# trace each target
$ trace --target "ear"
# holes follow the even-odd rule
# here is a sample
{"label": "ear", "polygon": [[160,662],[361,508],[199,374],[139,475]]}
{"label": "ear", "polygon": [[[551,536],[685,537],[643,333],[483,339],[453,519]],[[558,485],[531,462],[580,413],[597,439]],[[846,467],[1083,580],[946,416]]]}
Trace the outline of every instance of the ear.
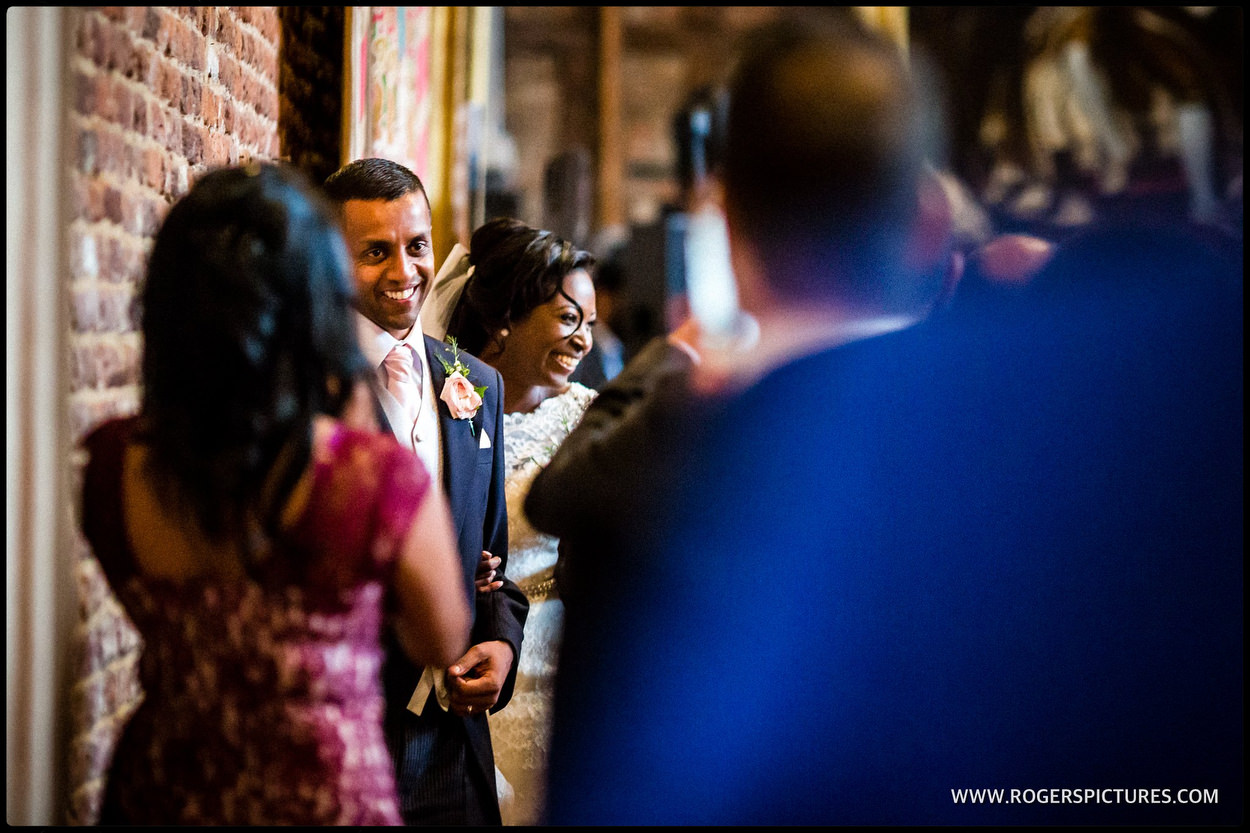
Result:
{"label": "ear", "polygon": [[510,331],[506,327],[500,329],[489,335],[488,339],[476,357],[489,364],[493,364],[498,357],[502,354],[505,345],[506,339]]}
{"label": "ear", "polygon": [[909,268],[923,273],[933,268],[950,255],[953,226],[953,213],[949,199],[937,173],[926,168],[919,181],[917,191],[917,211],[907,240],[904,263]]}

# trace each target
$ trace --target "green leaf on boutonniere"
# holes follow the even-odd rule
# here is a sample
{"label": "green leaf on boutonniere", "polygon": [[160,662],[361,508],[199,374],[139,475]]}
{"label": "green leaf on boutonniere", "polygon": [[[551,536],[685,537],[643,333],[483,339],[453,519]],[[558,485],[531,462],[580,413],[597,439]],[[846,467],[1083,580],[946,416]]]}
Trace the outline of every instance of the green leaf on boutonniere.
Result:
{"label": "green leaf on boutonniere", "polygon": [[[472,381],[469,377],[469,368],[460,360],[458,343],[454,336],[447,335],[444,340],[452,349],[452,361],[448,362],[441,354],[438,358],[447,376],[458,372],[467,380]],[[487,386],[474,386],[474,390],[481,396],[487,391]]]}

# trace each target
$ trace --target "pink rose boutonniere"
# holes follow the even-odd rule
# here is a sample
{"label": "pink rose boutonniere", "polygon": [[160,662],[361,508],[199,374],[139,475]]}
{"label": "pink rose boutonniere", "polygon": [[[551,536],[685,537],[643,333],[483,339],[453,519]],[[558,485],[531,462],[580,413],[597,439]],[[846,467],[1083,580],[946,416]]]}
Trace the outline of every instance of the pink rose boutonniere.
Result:
{"label": "pink rose boutonniere", "polygon": [[[463,419],[470,420],[475,416],[483,401],[482,396],[486,390],[486,386],[474,386],[468,377],[469,371],[459,358],[458,346],[454,337],[448,336],[445,341],[451,346],[453,362],[448,362],[444,357],[438,357],[447,375],[444,385],[439,397],[447,406],[453,419]],[[472,421],[468,429],[473,432]]]}

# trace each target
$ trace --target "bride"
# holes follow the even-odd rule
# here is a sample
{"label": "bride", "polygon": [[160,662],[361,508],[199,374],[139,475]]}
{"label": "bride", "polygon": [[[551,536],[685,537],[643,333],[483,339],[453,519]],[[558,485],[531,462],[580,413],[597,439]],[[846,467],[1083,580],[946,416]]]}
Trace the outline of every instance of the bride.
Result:
{"label": "bride", "polygon": [[[595,391],[568,378],[592,347],[596,308],[592,275],[596,258],[555,235],[506,217],[487,222],[472,234],[469,253],[456,246],[433,286],[423,314],[423,329],[432,336],[454,338],[460,348],[497,368],[503,378],[505,459],[510,575],[530,601],[514,694],[507,708],[490,716],[503,823],[510,825],[539,825],[544,804],[551,707],[564,610],[555,588],[556,539],[531,528],[522,508],[531,483],[595,397]],[[497,560],[479,570],[478,589],[489,592]]]}

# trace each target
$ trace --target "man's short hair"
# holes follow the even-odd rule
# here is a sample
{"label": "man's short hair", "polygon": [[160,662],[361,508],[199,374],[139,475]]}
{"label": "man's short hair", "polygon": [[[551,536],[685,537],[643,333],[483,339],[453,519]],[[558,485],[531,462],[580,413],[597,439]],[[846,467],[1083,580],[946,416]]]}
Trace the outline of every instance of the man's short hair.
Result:
{"label": "man's short hair", "polygon": [[900,48],[847,16],[826,15],[785,21],[761,31],[749,45],[731,80],[723,176],[727,214],[735,237],[748,241],[766,267],[765,278],[776,291],[788,297],[869,300],[880,295],[881,272],[899,267],[916,207],[917,189],[924,162],[925,133],[916,90]]}
{"label": "man's short hair", "polygon": [[419,177],[409,169],[401,164],[388,159],[372,157],[355,160],[342,167],[326,179],[323,188],[328,197],[340,205],[350,200],[373,200],[394,201],[412,193],[420,192],[428,200],[428,195]]}

